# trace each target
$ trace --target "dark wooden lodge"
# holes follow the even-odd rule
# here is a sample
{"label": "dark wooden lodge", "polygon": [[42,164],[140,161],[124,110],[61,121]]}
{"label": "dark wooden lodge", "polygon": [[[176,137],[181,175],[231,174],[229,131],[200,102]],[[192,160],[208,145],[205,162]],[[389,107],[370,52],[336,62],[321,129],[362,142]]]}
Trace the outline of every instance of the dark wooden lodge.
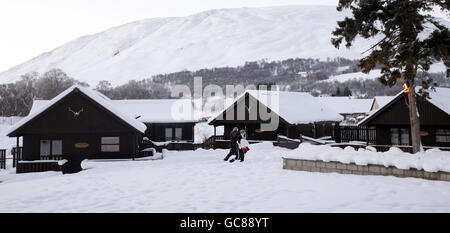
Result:
{"label": "dark wooden lodge", "polygon": [[[302,135],[317,138],[328,136],[333,137],[338,129],[339,123],[343,118],[342,116],[327,107],[309,94],[308,93],[292,92],[252,91],[247,91],[239,97],[228,107],[214,118],[210,120],[209,124],[215,126],[215,133],[217,126],[224,126],[224,137],[215,135],[215,137],[225,140],[229,140],[230,133],[234,127],[246,130],[248,140],[276,141],[278,135],[283,135],[289,138],[298,139]],[[262,106],[263,110],[260,111],[269,113],[271,118],[278,117],[278,126],[275,130],[267,131],[262,130],[261,125],[269,123],[267,116],[262,117],[259,113]],[[277,106],[278,111],[272,110],[273,106]],[[271,100],[273,95],[277,96]]]}
{"label": "dark wooden lodge", "polygon": [[[376,128],[376,146],[386,146],[397,145],[401,148],[409,148],[411,144],[410,124],[407,93],[402,92],[395,96],[392,100],[382,107],[378,109],[358,124],[361,126]],[[426,148],[435,147],[439,147],[446,150],[450,149],[450,88],[436,88],[436,91],[430,90],[429,98],[418,98],[418,110],[420,118],[421,130],[421,139],[422,145]]]}
{"label": "dark wooden lodge", "polygon": [[132,158],[137,156],[139,143],[146,128],[144,124],[128,116],[118,112],[106,99],[95,92],[82,87],[74,86],[65,91],[41,108],[32,113],[21,121],[7,134],[11,137],[23,137],[23,144],[22,159],[27,161],[38,160],[81,158],[94,159]]}
{"label": "dark wooden lodge", "polygon": [[[113,104],[119,108],[123,112],[132,113],[132,116],[146,125],[145,138],[144,142],[142,146],[146,148],[149,147],[154,147],[159,151],[164,148],[171,150],[190,150],[194,149],[194,130],[195,124],[199,121],[194,118],[194,110],[192,102],[190,99],[149,99],[145,100],[112,100]],[[172,112],[173,108],[178,111]]]}

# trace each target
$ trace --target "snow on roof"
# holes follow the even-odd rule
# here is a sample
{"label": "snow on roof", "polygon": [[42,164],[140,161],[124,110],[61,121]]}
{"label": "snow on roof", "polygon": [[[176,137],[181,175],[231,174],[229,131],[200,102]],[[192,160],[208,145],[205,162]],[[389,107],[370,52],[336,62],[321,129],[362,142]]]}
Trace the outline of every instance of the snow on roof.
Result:
{"label": "snow on roof", "polygon": [[[308,93],[304,92],[269,91],[257,90],[246,90],[243,94],[236,98],[235,102],[241,98],[247,93],[248,93],[277,114],[289,123],[292,124],[301,124],[324,121],[342,121],[343,117],[338,113],[324,104]],[[210,120],[209,123],[215,119],[223,113],[223,111]],[[229,104],[225,111],[233,104]]]}
{"label": "snow on roof", "polygon": [[392,97],[391,101],[390,101],[384,105],[376,109],[371,111],[369,115],[359,122],[358,125],[359,126],[365,123],[370,119],[380,112],[383,109],[391,102],[398,98],[403,94],[406,89],[404,89],[397,94],[397,95]]}
{"label": "snow on roof", "polygon": [[437,87],[433,90],[429,90],[429,97],[427,100],[431,103],[445,112],[450,115],[450,88],[447,88]]}
{"label": "snow on roof", "polygon": [[317,99],[335,111],[341,114],[362,113],[367,113],[370,111],[371,105],[373,101],[372,99],[360,99],[349,97],[318,97]]}
{"label": "snow on roof", "polygon": [[[381,108],[382,107],[391,101],[394,97],[395,96],[375,96],[373,100],[375,103],[375,100],[378,105],[378,108]],[[373,110],[375,109],[370,109]],[[373,107],[372,105],[371,107]]]}
{"label": "snow on roof", "polygon": [[[193,122],[197,122],[198,120],[195,116],[192,101],[189,99],[133,99],[131,100],[110,100],[116,109],[121,111],[123,113],[128,115],[134,119],[144,123],[170,123]],[[37,111],[50,101],[48,100],[34,100],[30,113],[31,114]],[[173,113],[171,112],[173,107]]]}
{"label": "snow on roof", "polygon": [[194,107],[191,99],[138,99],[134,100],[111,100],[117,108],[133,117],[134,118],[138,117],[137,120],[146,123],[170,123],[193,122],[197,122],[198,120],[195,116],[194,111]]}
{"label": "snow on roof", "polygon": [[33,106],[28,116],[25,117],[7,130],[7,135],[12,133],[43,112],[53,105],[58,102],[71,92],[77,89],[118,117],[137,130],[144,133],[147,128],[143,123],[133,118],[128,115],[121,112],[112,104],[108,98],[103,95],[99,95],[99,93],[95,91],[83,87],[78,85],[74,85],[67,89],[55,97],[51,100],[47,101],[42,101],[38,100],[33,103]]}
{"label": "snow on roof", "polygon": [[[437,87],[433,89],[435,90],[428,90],[429,96],[427,99],[429,102],[445,112],[450,115],[450,88],[438,87]],[[357,124],[361,125],[365,123],[375,116],[375,115],[379,113],[384,109],[392,102],[398,99],[401,95],[405,94],[405,89],[401,91],[395,96],[393,98],[392,96],[390,101],[381,107],[377,109],[372,111],[367,117]],[[418,86],[416,88],[416,93],[422,87]]]}
{"label": "snow on roof", "polygon": [[33,100],[32,108],[31,109],[29,113],[29,115],[30,115],[36,112],[41,108],[47,104],[50,100]]}

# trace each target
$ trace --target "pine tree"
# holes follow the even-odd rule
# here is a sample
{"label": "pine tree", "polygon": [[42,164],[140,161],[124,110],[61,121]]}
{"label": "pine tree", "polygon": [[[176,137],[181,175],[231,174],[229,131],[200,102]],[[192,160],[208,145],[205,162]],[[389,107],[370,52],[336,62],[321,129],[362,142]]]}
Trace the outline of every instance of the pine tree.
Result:
{"label": "pine tree", "polygon": [[[441,61],[445,64],[447,79],[450,75],[450,34],[449,29],[441,24],[437,18],[431,17],[430,13],[436,7],[449,14],[450,6],[450,0],[340,0],[337,7],[338,12],[350,8],[353,17],[347,17],[342,21],[337,22],[338,26],[333,32],[332,44],[338,49],[345,39],[345,47],[351,47],[356,37],[360,36],[365,39],[372,38],[382,38],[369,49],[370,54],[362,59],[359,65],[366,74],[377,66],[381,68],[382,75],[378,78],[383,84],[392,87],[398,82],[402,82],[406,85],[408,92],[409,113],[411,125],[411,134],[413,154],[421,150],[420,134],[420,123],[417,108],[415,77],[418,71],[428,71],[431,64]],[[427,87],[425,81],[422,86]],[[420,91],[426,93],[422,88]]]}

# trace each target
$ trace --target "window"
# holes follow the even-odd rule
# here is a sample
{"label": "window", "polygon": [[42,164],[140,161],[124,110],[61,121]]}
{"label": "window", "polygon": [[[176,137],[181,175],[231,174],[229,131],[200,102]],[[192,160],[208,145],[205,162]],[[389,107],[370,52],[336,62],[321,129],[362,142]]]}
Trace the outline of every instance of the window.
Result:
{"label": "window", "polygon": [[398,128],[392,128],[390,129],[391,131],[391,145],[398,145],[399,143],[399,139]]}
{"label": "window", "polygon": [[407,128],[391,128],[390,130],[391,140],[391,144],[394,145],[410,145],[409,138],[409,129]]}
{"label": "window", "polygon": [[400,144],[403,145],[409,145],[409,129],[405,128],[401,128],[400,131],[400,136],[401,134],[400,140]]}
{"label": "window", "polygon": [[182,128],[175,128],[175,139],[176,141],[180,141],[182,138]]}
{"label": "window", "polygon": [[436,142],[443,143],[449,143],[450,141],[450,129],[437,129],[436,132]]}
{"label": "window", "polygon": [[62,154],[62,140],[40,140],[40,156],[49,156],[54,155],[61,156]]}
{"label": "window", "polygon": [[52,140],[52,155],[62,155],[62,140]]}
{"label": "window", "polygon": [[118,137],[102,137],[101,140],[101,151],[104,152],[119,152],[120,150],[120,138]]}
{"label": "window", "polygon": [[40,155],[43,156],[50,156],[51,152],[51,140],[41,140],[40,143]]}
{"label": "window", "polygon": [[165,128],[165,137],[166,141],[171,141],[172,139],[172,128]]}

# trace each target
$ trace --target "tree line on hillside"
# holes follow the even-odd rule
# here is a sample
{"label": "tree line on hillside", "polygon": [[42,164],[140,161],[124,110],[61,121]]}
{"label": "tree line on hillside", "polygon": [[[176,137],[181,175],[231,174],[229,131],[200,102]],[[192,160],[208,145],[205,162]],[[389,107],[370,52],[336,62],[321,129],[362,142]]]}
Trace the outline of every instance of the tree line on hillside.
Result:
{"label": "tree line on hillside", "polygon": [[14,83],[0,85],[0,116],[23,116],[28,114],[34,99],[51,99],[53,98],[66,89],[74,84],[78,84],[84,86],[88,86],[86,83],[77,81],[74,78],[68,77],[66,73],[59,69],[53,69],[41,75],[35,72],[33,72],[22,75],[20,80]]}
{"label": "tree line on hillside", "polygon": [[[322,61],[315,59],[305,59],[298,58],[279,61],[265,61],[247,62],[244,66],[203,69],[196,71],[184,71],[166,74],[156,75],[144,80],[131,80],[122,85],[114,86],[107,80],[101,81],[93,88],[112,99],[153,99],[170,98],[170,89],[178,84],[188,85],[192,90],[194,77],[203,77],[203,87],[210,84],[214,84],[223,88],[227,85],[242,85],[275,84],[280,85],[281,89],[287,91],[296,91],[309,92],[313,95],[346,96],[350,95],[368,98],[380,95],[395,95],[402,89],[401,85],[397,85],[392,88],[386,87],[377,80],[368,79],[360,80],[351,80],[344,82],[331,82],[327,80],[330,76],[348,73],[359,72],[358,61],[341,58],[329,59]],[[35,72],[25,74],[15,83],[0,85],[0,116],[24,116],[28,114],[34,99],[51,99],[74,84],[89,86],[87,83],[81,82],[69,76],[60,69],[53,69],[41,75]],[[417,78],[430,77],[441,86],[450,87],[450,80],[445,78],[444,74],[428,74]]]}
{"label": "tree line on hillside", "polygon": [[[85,82],[81,82],[73,78],[68,76],[65,72],[60,69],[52,69],[41,75],[37,72],[33,72],[22,75],[18,82],[0,85],[0,116],[26,116],[32,107],[33,101],[37,99],[48,100],[52,99],[65,90],[75,84],[86,87],[90,86]],[[138,81],[132,80],[125,84],[120,86],[114,87],[107,81],[101,81],[94,89],[113,99],[140,99],[163,98],[168,98],[170,93],[168,89],[158,84],[154,84],[150,81],[146,80]]]}

